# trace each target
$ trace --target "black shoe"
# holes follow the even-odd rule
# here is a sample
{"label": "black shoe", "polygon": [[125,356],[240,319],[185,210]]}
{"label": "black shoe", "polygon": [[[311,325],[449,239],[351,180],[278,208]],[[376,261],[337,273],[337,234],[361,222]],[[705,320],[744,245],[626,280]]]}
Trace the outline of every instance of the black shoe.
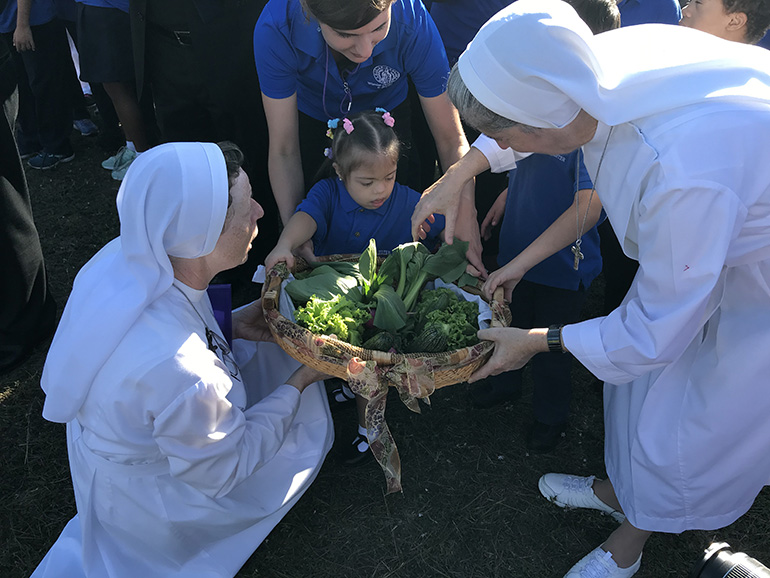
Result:
{"label": "black shoe", "polygon": [[520,386],[515,386],[511,384],[509,379],[501,378],[503,376],[490,376],[479,383],[475,385],[471,385],[469,396],[471,404],[474,408],[483,409],[488,409],[506,402],[518,400],[521,396],[521,390]]}
{"label": "black shoe", "polygon": [[[338,457],[343,464],[349,466],[353,466],[361,464],[374,458],[369,447],[367,437],[358,433],[355,437],[341,448],[338,453]],[[360,449],[365,446],[363,451]]]}
{"label": "black shoe", "polygon": [[546,424],[535,420],[528,433],[526,443],[528,450],[534,453],[548,453],[554,450],[564,436],[566,429],[566,423],[552,424]]}
{"label": "black shoe", "polygon": [[335,411],[344,406],[348,405],[348,402],[355,400],[355,394],[352,394],[347,387],[347,383],[343,380],[335,377],[325,381],[325,384],[330,390],[328,394],[328,399],[330,410]]}

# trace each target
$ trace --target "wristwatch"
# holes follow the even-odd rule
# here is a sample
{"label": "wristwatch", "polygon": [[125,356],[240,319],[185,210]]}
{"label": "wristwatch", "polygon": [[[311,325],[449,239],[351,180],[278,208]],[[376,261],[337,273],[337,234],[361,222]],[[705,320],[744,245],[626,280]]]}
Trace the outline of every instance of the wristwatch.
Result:
{"label": "wristwatch", "polygon": [[548,328],[547,337],[548,351],[554,353],[564,353],[565,351],[562,340],[561,332],[564,325],[553,325]]}

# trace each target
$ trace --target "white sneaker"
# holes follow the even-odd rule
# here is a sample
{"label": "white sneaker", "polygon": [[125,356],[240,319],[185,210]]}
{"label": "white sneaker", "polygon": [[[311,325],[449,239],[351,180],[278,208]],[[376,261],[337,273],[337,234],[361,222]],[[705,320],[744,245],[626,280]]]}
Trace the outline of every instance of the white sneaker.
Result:
{"label": "white sneaker", "polygon": [[136,158],[137,153],[129,149],[125,145],[118,150],[116,154],[110,157],[101,163],[101,165],[104,169],[112,171],[119,170],[128,165]]}
{"label": "white sneaker", "polygon": [[592,487],[595,476],[583,477],[553,473],[542,475],[538,483],[539,490],[543,496],[556,505],[565,509],[582,508],[594,509],[610,516],[620,524],[625,520],[625,515],[621,512],[614,509],[596,497]]}
{"label": "white sneaker", "polygon": [[620,568],[612,558],[612,554],[603,550],[601,547],[597,547],[584,557],[570,569],[564,578],[629,578],[635,574],[639,570],[641,561],[641,554],[634,564],[627,568]]}

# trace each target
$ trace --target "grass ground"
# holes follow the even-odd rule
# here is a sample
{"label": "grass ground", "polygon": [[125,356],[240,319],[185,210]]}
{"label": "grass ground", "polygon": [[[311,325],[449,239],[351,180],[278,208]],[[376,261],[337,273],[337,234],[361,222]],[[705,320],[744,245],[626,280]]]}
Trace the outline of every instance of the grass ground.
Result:
{"label": "grass ground", "polygon": [[[467,383],[438,390],[421,415],[412,414],[392,395],[388,407],[388,421],[399,447],[403,469],[403,494],[385,496],[383,476],[374,461],[353,469],[340,466],[331,454],[313,485],[238,573],[239,578],[306,578],[559,577],[587,551],[599,544],[616,527],[612,519],[588,512],[565,512],[543,500],[536,487],[539,476],[549,471],[604,475],[601,393],[596,380],[576,364],[574,371],[575,394],[571,427],[559,448],[551,455],[528,455],[522,437],[531,415],[531,395],[526,394],[520,402],[487,411],[472,410],[467,403]],[[63,426],[42,420],[43,395],[39,383],[45,352],[45,345],[22,367],[0,378],[0,489],[0,577],[20,578],[29,576],[75,510],[67,460]],[[78,269],[107,241],[119,233],[114,201],[118,186],[98,164],[104,157],[93,140],[76,138],[77,159],[54,170],[28,174],[34,209],[54,295],[63,306]],[[646,550],[639,578],[684,578],[712,540],[720,540],[770,565],[770,492],[764,491],[746,516],[727,528],[718,531],[652,536]],[[336,433],[347,437],[356,419],[352,406],[335,414]],[[234,287],[236,305],[257,291],[243,283]],[[586,316],[595,311],[602,279],[594,285]]]}

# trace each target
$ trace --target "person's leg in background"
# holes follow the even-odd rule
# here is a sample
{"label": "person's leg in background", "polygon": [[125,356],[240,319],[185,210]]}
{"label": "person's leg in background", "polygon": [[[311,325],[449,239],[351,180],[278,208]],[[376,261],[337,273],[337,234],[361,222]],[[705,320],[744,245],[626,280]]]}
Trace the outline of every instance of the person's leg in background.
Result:
{"label": "person's leg in background", "polygon": [[[571,374],[573,359],[571,355],[558,353],[542,353],[532,357],[533,409],[534,421],[527,435],[527,447],[533,452],[550,452],[557,446],[566,430],[569,416],[572,393],[572,381]],[[572,324],[579,321],[587,293],[582,287],[576,291],[535,284],[531,296],[531,302],[535,312],[532,327],[548,327],[552,325]]]}
{"label": "person's leg in background", "polygon": [[56,322],[56,304],[49,291],[41,246],[34,222],[25,175],[13,134],[17,99],[16,95],[7,98],[7,88],[11,86],[15,73],[4,40],[0,37],[0,99],[3,103],[0,119],[0,268],[3,272],[3,280],[0,284],[0,374],[6,373],[21,363],[36,344],[53,334]]}
{"label": "person's leg in background", "polygon": [[55,19],[47,23],[31,27],[37,49],[25,51],[20,54],[29,87],[29,91],[22,87],[20,77],[20,94],[19,117],[20,143],[26,151],[27,144],[34,141],[35,131],[41,147],[40,153],[29,159],[28,166],[37,169],[50,169],[62,162],[68,162],[74,158],[74,152],[70,140],[72,125],[70,99],[62,96],[66,94],[67,60],[71,61],[64,27],[61,21]]}

